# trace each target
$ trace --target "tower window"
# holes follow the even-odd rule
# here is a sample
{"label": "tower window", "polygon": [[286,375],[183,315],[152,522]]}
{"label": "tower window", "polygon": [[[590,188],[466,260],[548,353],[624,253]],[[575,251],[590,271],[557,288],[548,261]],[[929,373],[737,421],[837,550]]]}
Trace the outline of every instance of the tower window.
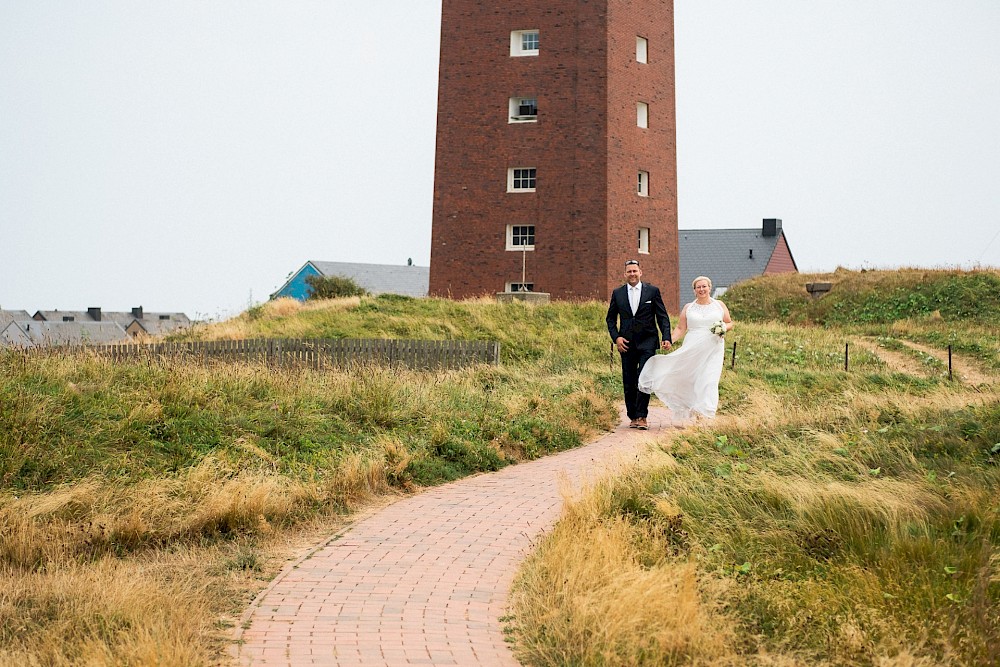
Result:
{"label": "tower window", "polygon": [[531,192],[535,191],[536,185],[536,168],[525,168],[510,168],[508,171],[508,192]]}
{"label": "tower window", "polygon": [[534,250],[535,238],[535,225],[507,225],[507,237],[506,250]]}
{"label": "tower window", "polygon": [[641,128],[648,128],[649,107],[647,103],[643,102],[637,102],[637,126]]}
{"label": "tower window", "polygon": [[645,197],[649,195],[649,173],[645,171],[638,171],[638,195]]}
{"label": "tower window", "polygon": [[534,56],[538,55],[539,49],[539,30],[523,30],[521,31],[513,31],[511,34],[511,48],[510,55],[513,57],[526,56]]}
{"label": "tower window", "polygon": [[649,228],[640,227],[638,230],[638,252],[642,254],[649,254]]}
{"label": "tower window", "polygon": [[646,38],[638,36],[636,38],[636,61],[640,63],[648,63],[648,42]]}
{"label": "tower window", "polygon": [[538,111],[536,98],[528,98],[514,97],[509,99],[509,123],[528,122],[537,122]]}

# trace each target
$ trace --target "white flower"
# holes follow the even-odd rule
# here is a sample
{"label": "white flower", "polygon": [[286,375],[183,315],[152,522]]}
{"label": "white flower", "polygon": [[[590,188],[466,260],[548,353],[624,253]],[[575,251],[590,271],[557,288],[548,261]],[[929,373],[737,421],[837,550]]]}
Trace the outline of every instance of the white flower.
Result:
{"label": "white flower", "polygon": [[715,322],[710,328],[710,332],[721,337],[724,337],[726,332],[726,327],[724,323],[720,320]]}

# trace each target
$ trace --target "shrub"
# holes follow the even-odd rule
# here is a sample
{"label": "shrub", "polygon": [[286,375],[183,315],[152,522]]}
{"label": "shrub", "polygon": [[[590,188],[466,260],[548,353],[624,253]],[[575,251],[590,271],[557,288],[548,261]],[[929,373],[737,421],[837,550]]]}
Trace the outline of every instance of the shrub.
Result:
{"label": "shrub", "polygon": [[306,282],[310,288],[309,300],[314,300],[366,295],[367,291],[350,278],[342,276],[325,276],[314,275],[306,277]]}

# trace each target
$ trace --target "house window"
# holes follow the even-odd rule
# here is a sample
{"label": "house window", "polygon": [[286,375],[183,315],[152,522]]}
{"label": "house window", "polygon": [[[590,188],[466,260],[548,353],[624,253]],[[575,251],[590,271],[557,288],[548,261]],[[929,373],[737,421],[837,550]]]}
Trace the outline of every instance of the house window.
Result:
{"label": "house window", "polygon": [[636,61],[640,63],[648,63],[648,43],[646,38],[638,36],[636,38]]}
{"label": "house window", "polygon": [[649,174],[645,171],[638,171],[638,195],[645,197],[649,195]]}
{"label": "house window", "polygon": [[510,168],[508,171],[508,192],[534,192],[536,187],[536,168],[525,168]]}
{"label": "house window", "polygon": [[637,102],[637,126],[641,128],[648,128],[648,124],[649,108],[647,103],[641,102]]}
{"label": "house window", "polygon": [[533,283],[508,282],[506,285],[508,292],[529,292],[533,291],[534,285]]}
{"label": "house window", "polygon": [[506,250],[534,250],[535,238],[535,225],[507,225],[506,239]]}
{"label": "house window", "polygon": [[521,31],[513,31],[511,34],[511,48],[510,55],[513,57],[528,56],[537,56],[539,51],[539,30],[523,30]]}
{"label": "house window", "polygon": [[642,254],[649,254],[649,228],[642,228],[641,226],[638,230],[638,252]]}
{"label": "house window", "polygon": [[509,101],[509,123],[528,122],[537,122],[537,98],[512,97]]}

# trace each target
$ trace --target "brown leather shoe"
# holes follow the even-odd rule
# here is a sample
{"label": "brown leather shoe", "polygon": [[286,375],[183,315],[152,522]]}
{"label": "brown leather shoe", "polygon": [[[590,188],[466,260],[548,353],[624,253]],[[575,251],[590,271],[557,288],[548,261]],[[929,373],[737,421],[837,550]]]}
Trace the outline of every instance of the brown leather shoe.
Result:
{"label": "brown leather shoe", "polygon": [[638,418],[636,421],[636,428],[640,430],[648,430],[647,418]]}
{"label": "brown leather shoe", "polygon": [[637,428],[638,423],[638,419],[632,419],[629,424],[629,428]]}

